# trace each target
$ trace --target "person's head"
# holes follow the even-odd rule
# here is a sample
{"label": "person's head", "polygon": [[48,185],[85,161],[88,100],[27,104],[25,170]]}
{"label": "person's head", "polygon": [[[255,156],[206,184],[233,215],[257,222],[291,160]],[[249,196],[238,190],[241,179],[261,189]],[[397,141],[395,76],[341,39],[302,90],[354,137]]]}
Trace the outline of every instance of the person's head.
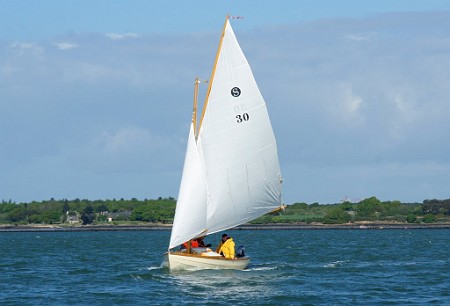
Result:
{"label": "person's head", "polygon": [[226,241],[228,238],[227,234],[224,233],[222,236],[222,241]]}

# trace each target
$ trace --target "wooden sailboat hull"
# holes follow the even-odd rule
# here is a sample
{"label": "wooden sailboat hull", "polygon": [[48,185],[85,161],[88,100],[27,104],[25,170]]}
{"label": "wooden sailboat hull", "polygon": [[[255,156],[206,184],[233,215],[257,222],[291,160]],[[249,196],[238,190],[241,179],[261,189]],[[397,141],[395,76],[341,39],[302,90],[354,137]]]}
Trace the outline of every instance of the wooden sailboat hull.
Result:
{"label": "wooden sailboat hull", "polygon": [[242,270],[246,268],[250,262],[250,258],[248,257],[237,258],[233,260],[220,257],[215,257],[203,256],[196,254],[174,253],[167,253],[168,257],[169,267],[172,270],[187,270],[194,269],[192,270],[203,269],[227,269]]}

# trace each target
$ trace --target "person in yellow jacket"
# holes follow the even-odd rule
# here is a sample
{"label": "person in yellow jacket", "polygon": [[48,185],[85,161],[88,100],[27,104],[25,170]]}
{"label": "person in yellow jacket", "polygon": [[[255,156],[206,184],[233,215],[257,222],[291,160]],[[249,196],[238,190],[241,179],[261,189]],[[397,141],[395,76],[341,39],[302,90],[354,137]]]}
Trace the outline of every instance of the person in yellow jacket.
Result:
{"label": "person in yellow jacket", "polygon": [[219,253],[219,251],[224,242],[227,240],[227,234],[223,234],[222,237],[222,238],[216,249],[216,253]]}
{"label": "person in yellow jacket", "polygon": [[222,234],[222,239],[216,250],[217,253],[229,259],[234,259],[235,257],[235,244],[232,238],[227,236],[227,234]]}

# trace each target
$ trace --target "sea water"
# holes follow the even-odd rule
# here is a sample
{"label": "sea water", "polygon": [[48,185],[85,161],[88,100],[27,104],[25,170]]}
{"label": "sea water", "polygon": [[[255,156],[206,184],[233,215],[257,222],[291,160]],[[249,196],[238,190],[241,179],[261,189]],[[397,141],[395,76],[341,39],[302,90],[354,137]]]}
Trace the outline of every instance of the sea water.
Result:
{"label": "sea water", "polygon": [[[170,235],[170,231],[53,232],[0,232],[0,305],[352,305],[450,305],[450,229],[395,230],[270,230],[228,231],[238,245],[243,244],[253,260],[247,270],[240,271],[211,270],[170,272],[164,258]],[[216,244],[220,238],[220,233],[206,238],[207,243]]]}

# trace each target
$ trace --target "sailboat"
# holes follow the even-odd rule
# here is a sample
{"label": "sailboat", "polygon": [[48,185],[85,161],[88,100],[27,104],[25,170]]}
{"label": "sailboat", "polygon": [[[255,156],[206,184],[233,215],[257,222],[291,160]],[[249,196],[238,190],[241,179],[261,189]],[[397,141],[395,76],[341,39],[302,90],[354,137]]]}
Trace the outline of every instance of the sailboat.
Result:
{"label": "sailboat", "polygon": [[246,269],[251,259],[247,256],[226,258],[208,248],[192,248],[189,243],[186,250],[179,247],[184,243],[202,237],[227,230],[255,219],[265,214],[283,207],[281,195],[282,180],[278,157],[277,146],[264,99],[259,90],[249,65],[239,45],[230,23],[228,15],[224,25],[201,114],[197,110],[198,87],[200,82],[197,78],[194,85],[194,106],[176,209],[167,255],[170,269]]}

